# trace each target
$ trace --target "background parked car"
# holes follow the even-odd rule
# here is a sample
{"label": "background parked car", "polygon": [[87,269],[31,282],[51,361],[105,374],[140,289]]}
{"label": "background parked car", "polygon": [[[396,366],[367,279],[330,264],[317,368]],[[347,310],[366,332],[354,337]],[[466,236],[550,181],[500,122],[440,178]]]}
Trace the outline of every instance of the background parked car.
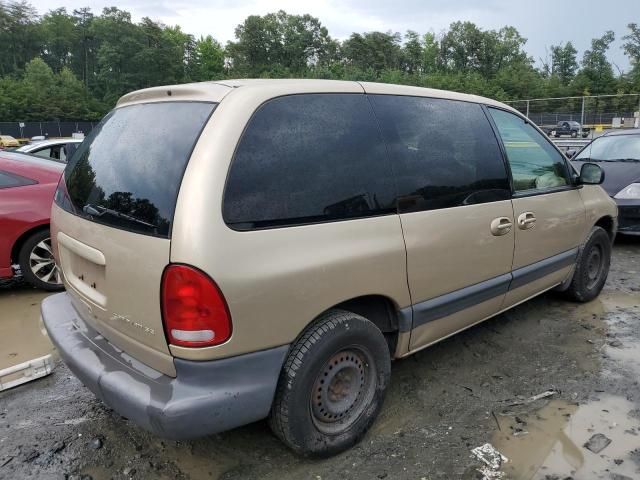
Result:
{"label": "background parked car", "polygon": [[559,121],[556,126],[552,127],[548,127],[543,129],[549,136],[553,136],[557,138],[563,136],[570,136],[574,139],[580,135],[580,131],[583,138],[587,138],[590,133],[591,129],[586,127],[582,127],[580,123],[576,121]]}
{"label": "background parked car", "polygon": [[20,143],[14,137],[7,135],[0,135],[0,150],[3,150],[8,148],[12,148],[19,147]]}
{"label": "background parked car", "polygon": [[1,152],[0,157],[0,233],[0,281],[12,278],[18,273],[13,265],[19,265],[19,272],[27,282],[39,288],[52,291],[61,290],[63,286],[52,254],[49,227],[51,206],[55,190],[64,168],[64,164],[13,152]]}
{"label": "background parked car", "polygon": [[16,151],[24,153],[29,153],[34,155],[59,161],[66,163],[67,159],[71,157],[79,145],[82,141],[82,139],[67,138],[61,138],[57,139],[45,140],[33,143],[17,148]]}
{"label": "background parked car", "polygon": [[625,130],[611,131],[595,139],[580,151],[572,161],[579,171],[584,162],[597,162],[605,172],[605,179],[602,186],[618,205],[619,217],[618,233],[640,235],[640,129]]}

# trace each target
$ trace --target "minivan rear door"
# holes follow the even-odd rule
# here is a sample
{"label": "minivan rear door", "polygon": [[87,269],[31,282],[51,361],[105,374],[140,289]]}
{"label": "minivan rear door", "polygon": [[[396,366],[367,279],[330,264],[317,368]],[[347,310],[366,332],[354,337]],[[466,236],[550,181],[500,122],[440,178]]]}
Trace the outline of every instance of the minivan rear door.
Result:
{"label": "minivan rear door", "polygon": [[410,351],[425,346],[492,315],[499,311],[509,284],[514,245],[513,215],[507,171],[496,137],[480,104],[436,98],[388,95],[370,95],[388,148],[398,189],[398,204],[406,246],[408,279],[413,305],[413,329],[410,341]]}
{"label": "minivan rear door", "polygon": [[173,374],[173,365],[163,330],[159,293],[163,269],[169,263],[171,226],[181,180],[192,150],[204,126],[215,108],[215,103],[175,101],[135,104],[118,108],[107,115],[81,145],[68,164],[55,197],[55,204],[52,214],[52,236],[67,288],[81,317],[116,345],[138,360],[167,374]]}

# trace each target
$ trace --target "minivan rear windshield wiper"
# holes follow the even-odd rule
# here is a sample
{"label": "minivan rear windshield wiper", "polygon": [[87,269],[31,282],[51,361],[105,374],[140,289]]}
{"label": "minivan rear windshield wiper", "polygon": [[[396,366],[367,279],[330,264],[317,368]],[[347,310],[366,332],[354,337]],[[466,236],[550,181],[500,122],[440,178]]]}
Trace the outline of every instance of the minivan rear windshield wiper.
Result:
{"label": "minivan rear windshield wiper", "polygon": [[150,223],[144,221],[134,217],[100,205],[90,204],[86,204],[83,208],[83,212],[91,216],[96,217],[100,217],[107,214],[135,223],[145,226],[151,229],[157,228],[157,225]]}

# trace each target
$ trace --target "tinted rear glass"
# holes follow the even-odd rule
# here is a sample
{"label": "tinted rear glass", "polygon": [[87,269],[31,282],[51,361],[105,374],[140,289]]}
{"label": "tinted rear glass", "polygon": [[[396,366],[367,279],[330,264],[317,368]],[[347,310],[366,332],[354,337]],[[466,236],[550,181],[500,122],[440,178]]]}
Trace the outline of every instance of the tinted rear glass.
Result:
{"label": "tinted rear glass", "polygon": [[387,144],[399,191],[398,206],[400,212],[409,212],[438,209],[505,200],[510,198],[510,189],[507,172],[498,143],[491,126],[480,105],[466,102],[432,98],[385,95],[372,95],[374,108]]}
{"label": "tinted rear glass", "polygon": [[166,102],[134,105],[116,109],[109,113],[78,148],[68,164],[64,175],[67,194],[60,188],[56,194],[56,202],[65,210],[93,221],[114,227],[139,233],[163,237],[168,237],[177,199],[178,191],[187,162],[205,123],[215,108],[215,104],[199,102]]}
{"label": "tinted rear glass", "polygon": [[306,94],[281,97],[267,102],[253,115],[239,144],[229,172],[223,207],[224,220],[238,230],[331,221],[377,215],[395,212],[395,189],[385,149],[369,102],[363,94]]}

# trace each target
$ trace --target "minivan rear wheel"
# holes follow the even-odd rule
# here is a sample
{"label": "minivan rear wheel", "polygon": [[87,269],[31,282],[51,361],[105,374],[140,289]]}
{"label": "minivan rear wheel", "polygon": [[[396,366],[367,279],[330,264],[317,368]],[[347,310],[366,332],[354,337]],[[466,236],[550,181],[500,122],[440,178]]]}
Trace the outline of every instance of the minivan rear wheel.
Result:
{"label": "minivan rear wheel", "polygon": [[611,253],[611,239],[605,230],[595,225],[592,229],[583,247],[577,260],[574,275],[570,285],[565,293],[570,299],[581,302],[587,302],[598,296],[606,281],[610,267]]}
{"label": "minivan rear wheel", "polygon": [[331,310],[316,320],[293,345],[282,370],[269,420],[273,432],[289,447],[300,454],[314,456],[329,456],[348,449],[360,440],[370,427],[380,411],[390,376],[390,355],[388,345],[381,331],[371,322],[363,317],[344,310]]}

